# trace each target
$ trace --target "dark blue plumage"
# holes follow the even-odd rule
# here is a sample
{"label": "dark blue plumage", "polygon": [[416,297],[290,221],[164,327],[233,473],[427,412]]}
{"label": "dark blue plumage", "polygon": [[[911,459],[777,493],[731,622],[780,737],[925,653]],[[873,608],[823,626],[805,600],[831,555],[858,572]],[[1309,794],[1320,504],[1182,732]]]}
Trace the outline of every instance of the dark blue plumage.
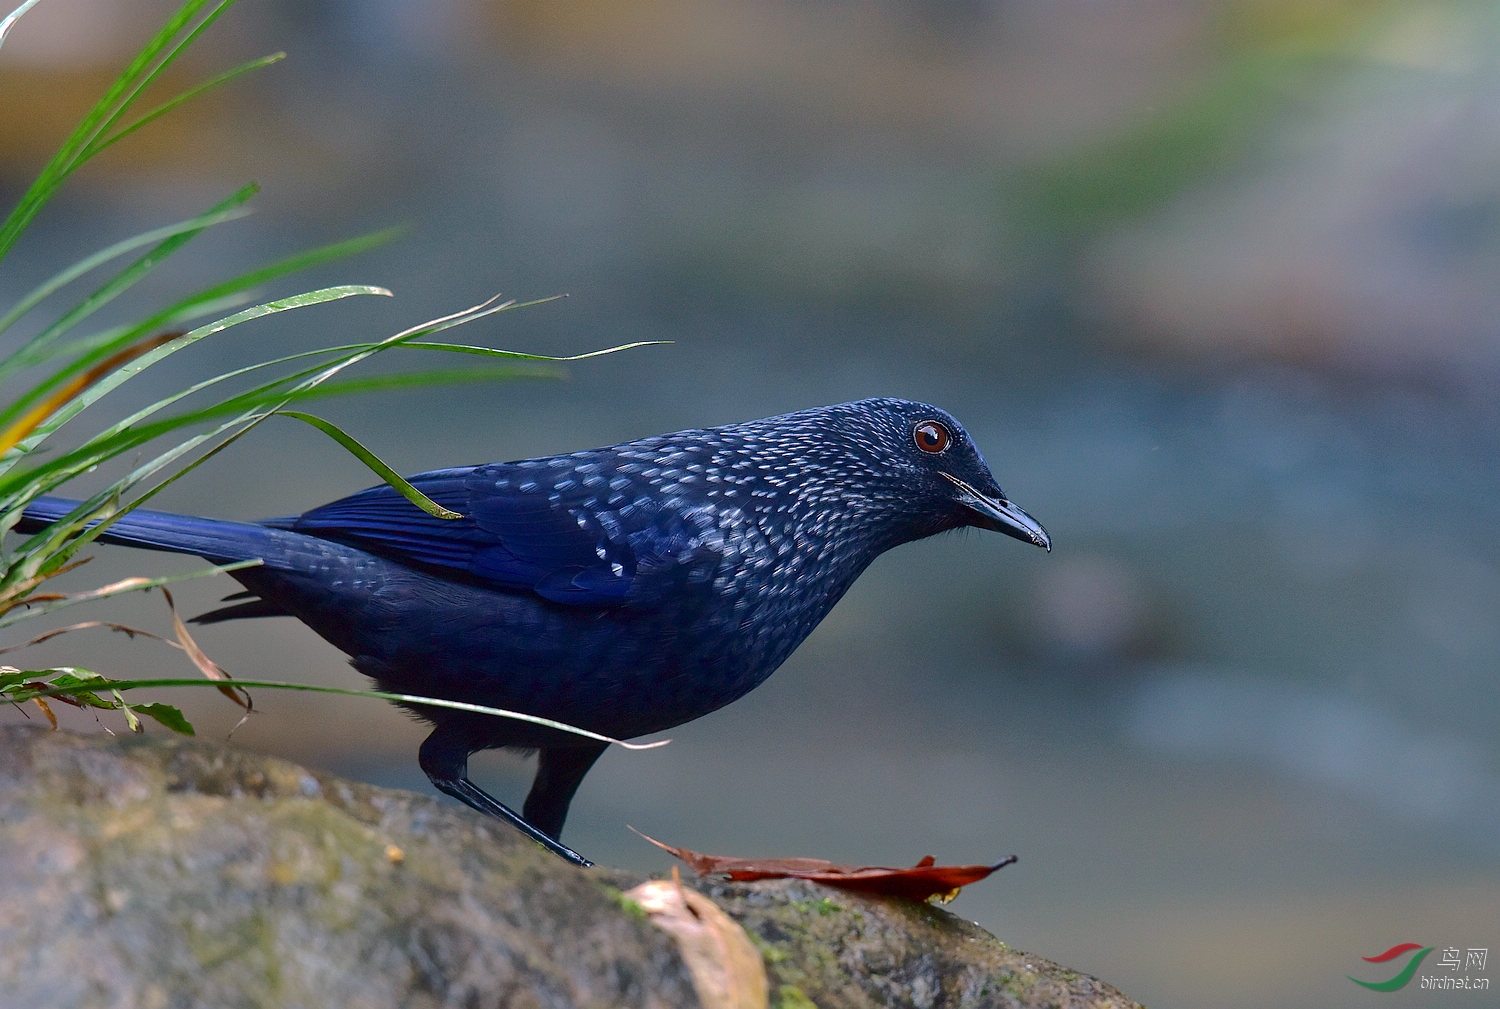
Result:
{"label": "dark blue plumage", "polygon": [[[294,615],[344,652],[382,688],[524,711],[622,738],[658,731],[701,716],[745,694],[777,669],[877,555],[902,543],[965,525],[996,530],[1050,549],[1043,527],[1007,501],[962,426],[930,404],[874,398],[718,428],[685,431],[562,456],[433,471],[411,482],[461,519],[432,518],[384,484],[293,517],[243,524],[136,510],[117,521],[100,540],[196,554],[218,563],[261,557],[263,565],[233,572],[253,598],[199,618],[204,621],[278,614]],[[527,724],[429,708],[417,711],[435,726],[419,757],[433,784],[483,812],[507,819],[562,856],[588,864],[557,841],[572,794],[604,746]],[[467,780],[467,757],[479,749],[508,746],[539,749],[537,778],[520,817]],[[66,514],[76,502],[43,498],[28,508],[20,529],[29,532]]]}

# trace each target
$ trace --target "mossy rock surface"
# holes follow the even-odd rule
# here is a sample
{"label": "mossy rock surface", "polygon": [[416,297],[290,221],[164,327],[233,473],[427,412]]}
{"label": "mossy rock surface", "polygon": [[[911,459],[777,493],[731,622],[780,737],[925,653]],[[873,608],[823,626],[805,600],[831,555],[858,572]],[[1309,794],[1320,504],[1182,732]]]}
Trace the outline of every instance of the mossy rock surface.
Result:
{"label": "mossy rock surface", "polygon": [[[686,1007],[700,1004],[674,941],[621,895],[642,879],[616,870],[575,870],[505,828],[423,796],[358,784],[224,745],[165,736],[80,736],[13,724],[0,728],[0,1000],[27,1009],[304,1007],[358,1009],[449,1007]],[[1135,1004],[1097,980],[1011,949],[977,927],[932,906],[862,897],[799,882],[716,884],[690,881],[741,923],[765,957],[773,1007],[972,1006],[1130,1006]]]}
{"label": "mossy rock surface", "polygon": [[980,927],[934,905],[841,892],[800,880],[769,883],[706,885],[703,890],[748,931],[764,954],[771,981],[772,1005],[784,1009],[815,1005],[822,1009],[873,1009],[877,1007],[1055,1007],[1059,1009],[1130,1009],[1138,1004],[1100,980],[1008,946]]}

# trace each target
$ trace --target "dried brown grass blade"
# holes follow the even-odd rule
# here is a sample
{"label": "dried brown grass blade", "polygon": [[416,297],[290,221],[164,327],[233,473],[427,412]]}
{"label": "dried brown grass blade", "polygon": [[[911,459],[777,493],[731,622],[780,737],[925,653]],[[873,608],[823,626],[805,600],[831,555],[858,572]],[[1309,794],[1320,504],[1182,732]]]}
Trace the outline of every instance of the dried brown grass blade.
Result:
{"label": "dried brown grass blade", "polygon": [[52,729],[55,730],[58,728],[58,721],[56,716],[47,702],[47,699],[40,697],[36,697],[31,699],[34,704],[40,709],[49,722]]}
{"label": "dried brown grass blade", "polygon": [[167,602],[177,642],[192,662],[206,678],[221,683],[218,690],[248,712],[253,709],[250,695],[242,689],[233,685],[231,675],[208,656],[192,637],[177,612],[172,595],[165,587],[159,587]]}
{"label": "dried brown grass blade", "polygon": [[20,644],[0,648],[1,654],[36,645],[65,634],[101,627],[115,632],[122,633],[133,639],[138,636],[162,642],[173,647],[181,647],[178,643],[149,631],[110,621],[92,620],[73,624],[51,630]]}
{"label": "dried brown grass blade", "polygon": [[60,408],[90,386],[126,363],[182,335],[181,330],[157,335],[120,351],[71,379],[16,420],[0,434],[0,454],[21,442]]}

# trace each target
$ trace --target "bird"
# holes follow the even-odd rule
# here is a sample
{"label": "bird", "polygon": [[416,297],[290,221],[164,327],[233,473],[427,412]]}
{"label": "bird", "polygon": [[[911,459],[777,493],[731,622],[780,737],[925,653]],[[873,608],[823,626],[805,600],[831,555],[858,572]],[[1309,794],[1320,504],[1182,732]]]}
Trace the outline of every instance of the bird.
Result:
{"label": "bird", "polygon": [[[339,649],[382,690],[521,711],[624,740],[694,720],[741,697],[771,675],[818,624],[877,556],[899,545],[965,526],[993,530],[1051,551],[1046,529],[1005,496],[967,431],[948,412],[923,402],[875,397],[729,425],[681,431],[568,454],[434,470],[408,478],[411,485],[459,518],[436,518],[384,483],[299,514],[252,523],[137,509],[124,512],[97,537],[102,542],[197,555],[215,564],[260,560],[230,573],[244,588],[198,623],[289,614]],[[432,727],[419,749],[418,763],[436,789],[518,829],[553,853],[580,867],[594,864],[561,842],[562,828],[577,787],[609,744],[520,721],[443,708],[408,706]],[[498,747],[537,752],[537,770],[519,814],[469,780],[468,762],[473,753]],[[26,507],[17,531],[34,533],[69,514],[79,502],[42,496]]]}

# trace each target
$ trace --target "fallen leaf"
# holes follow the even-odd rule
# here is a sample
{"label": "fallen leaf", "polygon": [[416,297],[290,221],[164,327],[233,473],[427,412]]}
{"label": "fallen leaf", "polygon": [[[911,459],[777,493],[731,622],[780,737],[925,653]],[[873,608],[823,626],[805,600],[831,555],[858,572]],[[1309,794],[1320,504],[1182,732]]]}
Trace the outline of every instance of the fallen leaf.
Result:
{"label": "fallen leaf", "polygon": [[674,866],[672,881],[651,881],[635,887],[624,895],[638,904],[652,923],[673,937],[689,971],[699,1002],[707,1009],[766,1009],[769,986],[763,960],[742,927],[706,896],[683,886]]}
{"label": "fallen leaf", "polygon": [[947,902],[957,895],[962,887],[981,880],[1003,867],[1017,861],[1014,855],[990,865],[937,866],[933,856],[926,856],[910,868],[874,866],[845,866],[819,859],[793,857],[756,859],[702,854],[687,849],[673,847],[632,829],[639,836],[685,862],[700,876],[719,875],[735,881],[790,878],[805,879],[850,890],[921,901],[932,900]]}

